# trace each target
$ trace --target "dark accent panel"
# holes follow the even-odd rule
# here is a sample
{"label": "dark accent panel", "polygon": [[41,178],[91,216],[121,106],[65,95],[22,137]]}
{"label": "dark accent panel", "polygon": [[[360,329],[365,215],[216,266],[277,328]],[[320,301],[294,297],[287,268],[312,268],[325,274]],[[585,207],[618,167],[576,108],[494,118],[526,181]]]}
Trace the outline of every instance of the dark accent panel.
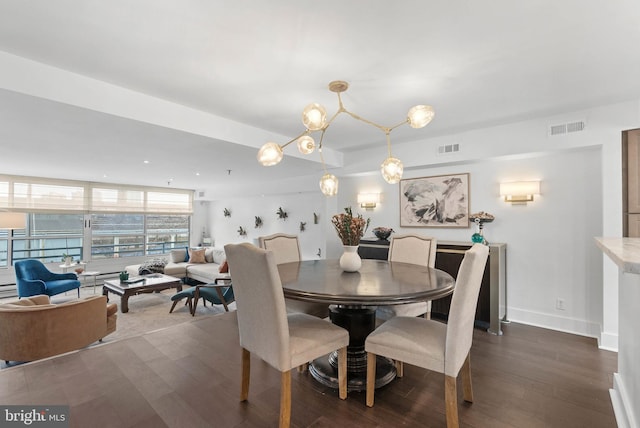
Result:
{"label": "dark accent panel", "polygon": [[[435,267],[448,273],[457,279],[458,270],[464,256],[464,251],[468,250],[472,246],[471,242],[467,245],[455,244],[442,244],[438,243],[437,248]],[[475,325],[479,328],[488,329],[490,325],[490,263],[487,262],[480,290],[476,312],[475,321]],[[361,240],[358,252],[362,258],[371,259],[387,260],[388,256],[388,248],[391,242],[384,240]],[[432,301],[432,318],[441,319],[447,319],[451,302],[451,296]]]}

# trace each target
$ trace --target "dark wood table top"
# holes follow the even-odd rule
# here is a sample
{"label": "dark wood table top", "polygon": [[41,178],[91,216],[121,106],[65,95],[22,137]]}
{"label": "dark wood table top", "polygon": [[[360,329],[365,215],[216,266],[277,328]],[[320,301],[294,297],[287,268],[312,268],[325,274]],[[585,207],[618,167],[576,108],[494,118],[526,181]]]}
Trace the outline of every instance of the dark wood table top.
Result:
{"label": "dark wood table top", "polygon": [[360,271],[353,273],[342,272],[338,260],[319,260],[285,263],[278,266],[285,297],[305,301],[344,305],[371,306],[409,303],[437,299],[452,293],[456,282],[452,276],[441,270],[405,263],[363,259]]}

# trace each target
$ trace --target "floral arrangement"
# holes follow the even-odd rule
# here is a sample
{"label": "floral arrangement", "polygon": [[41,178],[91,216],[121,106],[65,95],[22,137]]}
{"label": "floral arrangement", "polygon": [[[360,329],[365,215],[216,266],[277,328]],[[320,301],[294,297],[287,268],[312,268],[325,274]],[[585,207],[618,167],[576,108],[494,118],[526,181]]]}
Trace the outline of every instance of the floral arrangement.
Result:
{"label": "floral arrangement", "polygon": [[351,207],[345,208],[345,213],[337,214],[332,216],[332,222],[343,245],[348,246],[354,246],[359,245],[360,240],[366,231],[370,223],[370,219],[364,219],[360,213],[354,218]]}

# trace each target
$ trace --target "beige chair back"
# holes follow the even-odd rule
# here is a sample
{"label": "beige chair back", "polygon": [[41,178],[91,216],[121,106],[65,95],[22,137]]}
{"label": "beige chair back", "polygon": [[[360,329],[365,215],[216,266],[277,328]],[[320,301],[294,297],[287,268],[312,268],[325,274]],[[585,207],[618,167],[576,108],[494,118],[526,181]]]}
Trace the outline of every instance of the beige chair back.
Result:
{"label": "beige chair back", "polygon": [[479,292],[489,252],[489,247],[485,245],[476,243],[467,251],[459,268],[449,313],[445,350],[445,375],[456,377],[466,358],[469,353],[472,343],[474,321]]}
{"label": "beige chair back", "polygon": [[275,368],[281,371],[291,370],[291,359],[289,331],[283,291],[273,252],[258,248],[248,243],[224,245],[225,251],[230,269],[233,273],[233,288],[236,301],[240,341],[240,345],[251,353],[255,354]]}
{"label": "beige chair back", "polygon": [[260,248],[273,251],[276,263],[276,265],[292,262],[296,262],[301,260],[301,253],[299,245],[298,236],[280,233],[271,235],[258,237]]}
{"label": "beige chair back", "polygon": [[437,242],[436,238],[416,235],[399,235],[392,238],[389,249],[388,260],[414,264],[429,267],[435,267],[436,252]]}

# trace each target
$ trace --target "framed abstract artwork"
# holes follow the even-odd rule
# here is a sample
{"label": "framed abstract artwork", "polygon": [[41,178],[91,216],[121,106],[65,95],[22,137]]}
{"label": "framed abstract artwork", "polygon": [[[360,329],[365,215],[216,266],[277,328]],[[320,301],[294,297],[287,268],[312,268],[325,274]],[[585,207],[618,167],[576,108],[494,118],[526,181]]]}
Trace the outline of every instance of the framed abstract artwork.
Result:
{"label": "framed abstract artwork", "polygon": [[469,228],[469,173],[434,176],[400,180],[400,227],[426,227]]}

